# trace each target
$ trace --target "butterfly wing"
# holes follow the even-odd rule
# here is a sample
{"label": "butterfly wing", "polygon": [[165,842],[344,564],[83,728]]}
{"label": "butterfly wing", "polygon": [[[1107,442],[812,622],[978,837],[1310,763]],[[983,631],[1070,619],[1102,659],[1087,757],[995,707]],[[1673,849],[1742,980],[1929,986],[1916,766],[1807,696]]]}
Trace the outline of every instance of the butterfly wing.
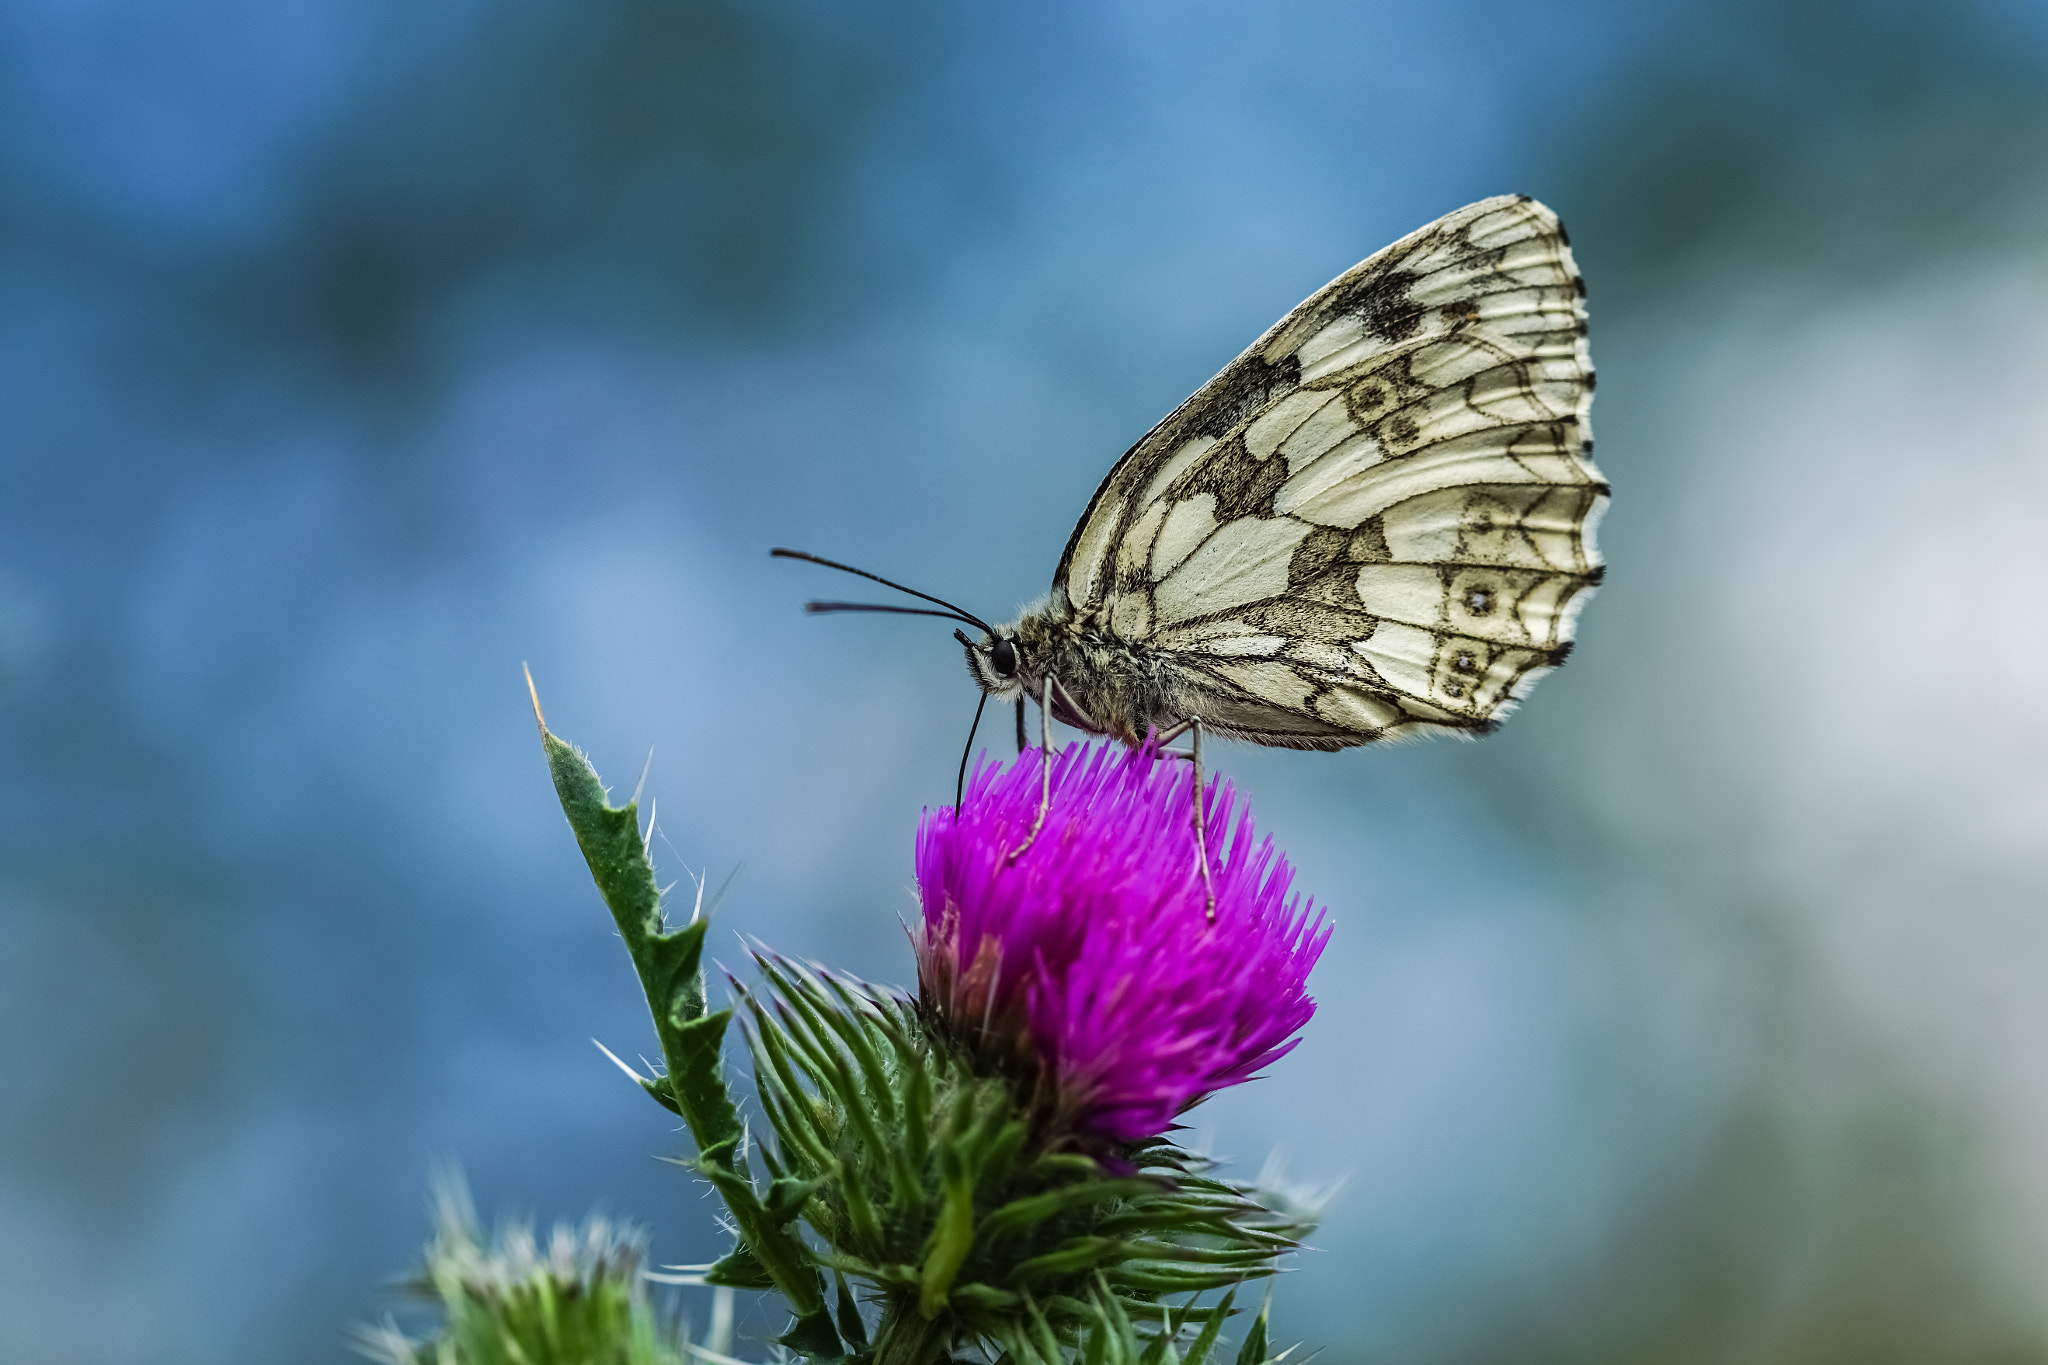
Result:
{"label": "butterfly wing", "polygon": [[1593,534],[1609,490],[1592,461],[1587,417],[1595,381],[1587,350],[1583,286],[1556,215],[1529,198],[1511,195],[1466,206],[1377,253],[1302,303],[1135,445],[1105,478],[1072,536],[1055,575],[1054,602],[1156,657],[1176,710],[1226,734],[1289,747],[1333,748],[1438,729],[1485,730],[1567,653],[1577,615],[1601,575]]}

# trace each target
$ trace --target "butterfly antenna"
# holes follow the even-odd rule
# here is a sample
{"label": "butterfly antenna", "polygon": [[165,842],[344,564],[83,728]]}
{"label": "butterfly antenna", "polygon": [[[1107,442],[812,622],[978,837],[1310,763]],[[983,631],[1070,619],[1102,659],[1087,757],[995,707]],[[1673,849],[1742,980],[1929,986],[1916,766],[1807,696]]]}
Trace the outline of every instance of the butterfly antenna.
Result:
{"label": "butterfly antenna", "polygon": [[957,823],[964,793],[964,779],[976,732],[984,710],[989,694],[985,691],[981,694],[963,753],[956,778],[956,796],[953,812],[953,820]]}
{"label": "butterfly antenna", "polygon": [[920,615],[951,619],[971,624],[979,624],[962,613],[926,608],[912,608],[898,605],[815,600],[804,603],[804,611],[809,614],[829,614],[847,612],[863,612]]}
{"label": "butterfly antenna", "polygon": [[[910,588],[867,571],[801,551],[777,547],[770,550],[772,557],[796,559],[863,577],[946,609],[958,619],[975,626],[992,635],[995,630],[988,623],[945,600]],[[807,608],[814,610],[821,608],[827,611],[848,610],[892,610],[886,607],[873,607],[860,604],[816,603]],[[899,613],[915,614],[918,609],[896,608]]]}

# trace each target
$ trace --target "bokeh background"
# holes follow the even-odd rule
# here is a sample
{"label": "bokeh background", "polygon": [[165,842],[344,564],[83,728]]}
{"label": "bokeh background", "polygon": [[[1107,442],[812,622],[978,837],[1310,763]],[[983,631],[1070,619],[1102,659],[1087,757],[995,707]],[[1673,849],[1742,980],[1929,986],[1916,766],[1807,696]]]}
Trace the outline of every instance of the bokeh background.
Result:
{"label": "bokeh background", "polygon": [[1223,759],[1339,922],[1307,1043],[1268,1079],[1197,1112],[1194,1138],[1252,1171],[1277,1152],[1302,1183],[1346,1182],[1277,1304],[1279,1328],[1336,1365],[1651,1362],[1867,1364],[2048,1361],[2048,512],[2048,11],[2030,0],[1627,0],[973,5],[807,0],[8,0],[0,25],[0,1361],[342,1362],[346,1326],[384,1312],[423,1235],[430,1164],[459,1160],[486,1211],[557,1218],[598,1206],[651,1224],[662,1261],[712,1255],[711,1203],[658,1155],[684,1141],[589,1045],[649,1046],[632,979],[552,802],[518,670],[531,660],[552,720],[623,791],[646,769],[669,876],[738,874],[720,929],[901,983],[913,820],[946,798],[974,695],[943,626],[915,619],[801,617],[798,602],[851,585],[764,554],[780,543],[856,560],[995,616],[1038,594],[1093,484],[1128,443],[1300,297],[1381,244],[1475,197],[1524,190],[1563,213],[1590,284],[1611,571],[1572,663],[1494,740],[1325,756],[1230,750]]}

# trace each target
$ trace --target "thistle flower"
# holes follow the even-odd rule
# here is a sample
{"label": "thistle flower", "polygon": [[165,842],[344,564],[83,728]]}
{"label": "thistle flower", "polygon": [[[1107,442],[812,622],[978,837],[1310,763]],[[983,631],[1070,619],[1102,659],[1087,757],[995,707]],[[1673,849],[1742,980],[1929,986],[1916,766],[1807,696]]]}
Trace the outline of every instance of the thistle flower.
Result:
{"label": "thistle flower", "polygon": [[[752,1145],[728,1086],[720,1044],[733,1013],[709,1010],[701,964],[707,918],[670,928],[634,807],[612,808],[587,761],[542,728],[561,803],[644,987],[668,1070],[636,1081],[689,1126],[700,1153],[692,1164],[722,1196],[738,1236],[728,1253],[701,1270],[703,1284],[781,1292],[793,1317],[779,1344],[810,1360],[932,1365],[969,1355],[1027,1365],[1174,1360],[1205,1365],[1245,1283],[1271,1275],[1313,1225],[1313,1210],[1225,1178],[1206,1160],[1156,1136],[1187,1105],[1282,1054],[1313,1008],[1302,986],[1328,935],[1320,915],[1288,898],[1289,869],[1241,816],[1230,830],[1231,793],[1219,784],[1206,795],[1218,915],[1209,923],[1191,833],[1187,772],[1151,753],[1074,752],[1062,757],[1052,815],[1028,855],[1006,861],[1037,815],[1038,766],[980,770],[957,827],[948,811],[925,820],[918,864],[929,917],[919,936],[923,1001],[760,951],[761,988],[733,982],[760,1108],[775,1141]],[[1237,1358],[1245,1365],[1271,1365],[1262,1310]]]}
{"label": "thistle flower", "polygon": [[1219,777],[1204,794],[1216,913],[1210,922],[1194,843],[1189,772],[1149,745],[1131,752],[1112,745],[1070,746],[1054,763],[1050,806],[1042,832],[1020,858],[1009,856],[1031,830],[1041,799],[1040,757],[1028,750],[1013,766],[978,765],[960,808],[927,812],[919,830],[916,870],[924,914],[917,944],[920,990],[928,1008],[971,1047],[1008,1049],[1034,1062],[1062,1117],[1100,1136],[1131,1143],[1155,1136],[1208,1094],[1243,1081],[1290,1050],[1315,1007],[1304,985],[1329,936],[1326,918],[1288,891],[1293,870],[1268,839],[1257,844],[1248,808],[1230,826],[1235,792]]}

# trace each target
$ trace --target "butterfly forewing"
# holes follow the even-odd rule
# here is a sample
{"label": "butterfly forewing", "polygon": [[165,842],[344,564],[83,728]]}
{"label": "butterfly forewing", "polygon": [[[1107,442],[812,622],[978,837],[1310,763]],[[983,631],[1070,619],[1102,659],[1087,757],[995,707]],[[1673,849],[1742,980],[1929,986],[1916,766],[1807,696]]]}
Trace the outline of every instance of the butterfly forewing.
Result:
{"label": "butterfly forewing", "polygon": [[1503,196],[1457,211],[1364,261],[1299,306],[1140,441],[1109,473],[1074,532],[1055,576],[1054,602],[1156,658],[1183,711],[1221,732],[1289,747],[1334,748],[1436,728],[1483,729],[1562,656],[1600,569],[1593,533],[1607,490],[1591,459],[1587,414],[1593,387],[1580,279],[1556,216],[1531,199]]}

